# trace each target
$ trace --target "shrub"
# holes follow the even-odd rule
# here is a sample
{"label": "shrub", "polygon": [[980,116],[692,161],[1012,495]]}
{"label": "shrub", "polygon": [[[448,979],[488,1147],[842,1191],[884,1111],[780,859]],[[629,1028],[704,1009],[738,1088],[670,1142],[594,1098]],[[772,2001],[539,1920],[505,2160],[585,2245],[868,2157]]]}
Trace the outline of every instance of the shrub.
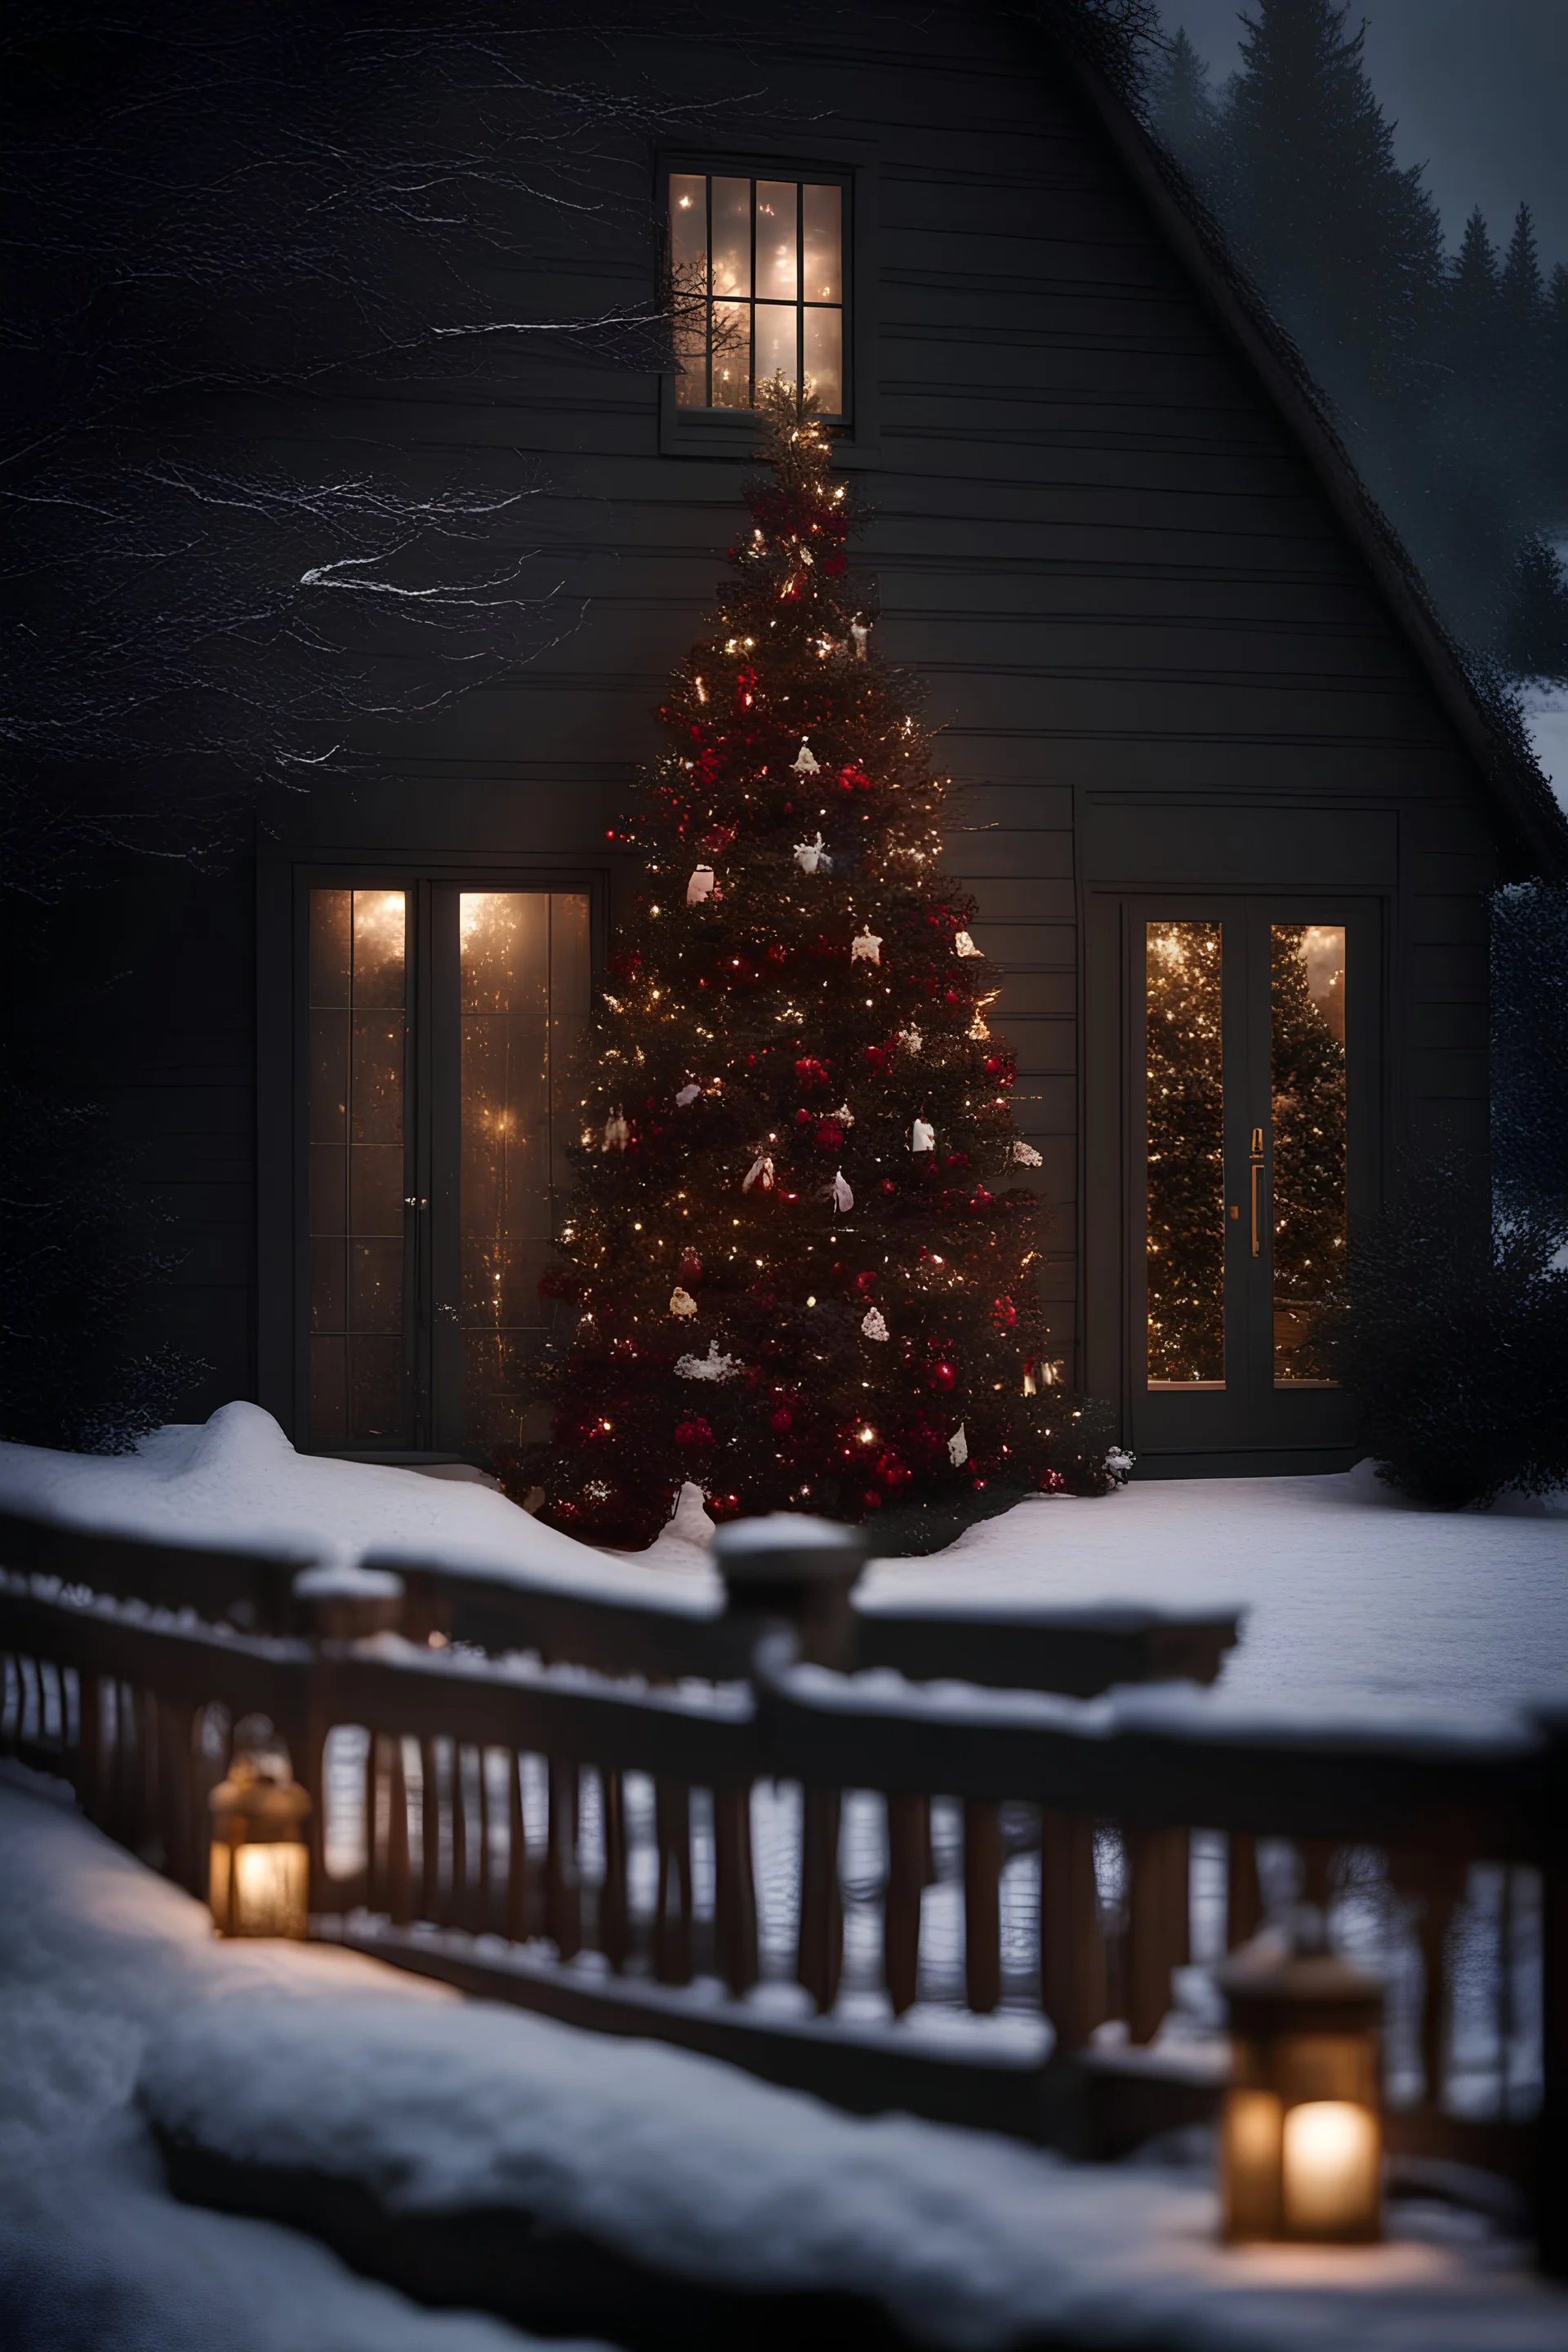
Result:
{"label": "shrub", "polygon": [[1388,1213],[1352,1247],[1348,1300],[1339,1315],[1335,1340],[1342,1375],[1355,1394],[1361,1439],[1379,1461],[1381,1475],[1410,1498],[1449,1510],[1488,1502],[1508,1487],[1540,1494],[1568,1483],[1568,1265],[1560,1262],[1563,1220],[1540,1213],[1495,1212],[1489,1224],[1475,1213],[1479,1171],[1452,1161],[1429,1166],[1407,1180]]}

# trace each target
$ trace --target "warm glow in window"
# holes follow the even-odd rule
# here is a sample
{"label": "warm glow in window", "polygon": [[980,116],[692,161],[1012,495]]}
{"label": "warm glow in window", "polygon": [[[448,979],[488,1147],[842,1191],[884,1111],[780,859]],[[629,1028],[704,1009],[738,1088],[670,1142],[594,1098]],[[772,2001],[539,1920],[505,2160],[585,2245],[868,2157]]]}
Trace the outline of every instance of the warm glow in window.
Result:
{"label": "warm glow in window", "polygon": [[1343,926],[1291,924],[1271,927],[1271,1066],[1273,1139],[1273,1348],[1275,1386],[1332,1385],[1332,1370],[1321,1340],[1324,1314],[1342,1287],[1347,1246],[1346,935]]}
{"label": "warm glow in window", "polygon": [[757,389],[777,376],[816,391],[828,416],[845,415],[843,189],[837,184],[675,173],[670,179],[671,268],[679,315],[678,403],[685,407],[746,408],[754,404]]}
{"label": "warm glow in window", "polygon": [[1146,1034],[1148,1386],[1152,1389],[1215,1387],[1225,1382],[1225,1160],[1221,925],[1210,922],[1154,922],[1146,926]]}

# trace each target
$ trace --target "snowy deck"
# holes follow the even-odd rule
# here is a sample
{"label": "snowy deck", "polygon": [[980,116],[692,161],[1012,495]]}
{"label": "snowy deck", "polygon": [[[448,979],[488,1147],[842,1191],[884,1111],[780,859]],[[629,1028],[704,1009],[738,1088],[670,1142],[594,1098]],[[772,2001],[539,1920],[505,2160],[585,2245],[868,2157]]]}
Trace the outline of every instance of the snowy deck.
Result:
{"label": "snowy deck", "polygon": [[0,2304],[17,2345],[90,2340],[100,2352],[158,2343],[479,2352],[525,2340],[498,2321],[421,2312],[288,2231],[176,2206],[163,2191],[143,2113],[236,2157],[357,2180],[411,2217],[514,2208],[685,2276],[760,2292],[834,2288],[873,2299],[917,2342],[983,2351],[1039,2337],[1083,2345],[1283,2352],[1337,2342],[1376,2352],[1568,2352],[1568,2297],[1525,2276],[1516,2250],[1476,2216],[1413,2198],[1395,2202],[1393,2242],[1353,2253],[1216,2249],[1214,2193],[1200,2170],[1081,2168],[1015,2144],[895,2118],[858,2121],[677,2051],[610,2042],[513,2011],[458,2001],[371,1962],[318,1948],[218,1945],[198,1905],[118,1851],[15,1766],[0,1769]]}

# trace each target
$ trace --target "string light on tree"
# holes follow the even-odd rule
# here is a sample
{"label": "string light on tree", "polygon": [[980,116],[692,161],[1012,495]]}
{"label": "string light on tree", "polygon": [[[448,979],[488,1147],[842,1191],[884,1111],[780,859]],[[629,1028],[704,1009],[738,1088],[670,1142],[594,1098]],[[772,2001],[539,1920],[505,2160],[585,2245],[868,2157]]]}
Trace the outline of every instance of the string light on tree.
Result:
{"label": "string light on tree", "polygon": [[[1011,1057],[986,1044],[982,955],[973,950],[973,900],[940,868],[945,793],[908,690],[870,645],[874,589],[849,571],[850,505],[814,408],[780,386],[765,396],[765,475],[747,492],[752,528],[737,535],[718,618],[677,673],[658,714],[666,743],[618,839],[643,857],[646,892],[619,929],[607,974],[620,1012],[596,1014],[581,1052],[584,1129],[603,1148],[574,1150],[575,1185],[549,1294],[578,1310],[533,1385],[554,1407],[551,1443],[520,1450],[507,1475],[517,1492],[542,1486],[544,1519],[597,1542],[646,1544],[669,1514],[683,1479],[699,1479],[717,1514],[798,1507],[858,1520],[886,1508],[951,1508],[984,1488],[1105,1490],[1110,1433],[1059,1391],[1024,1391],[1047,1340],[1035,1277],[1046,1211],[1037,1194],[997,1179],[1016,1149]],[[668,920],[672,891],[683,891],[692,919]]]}

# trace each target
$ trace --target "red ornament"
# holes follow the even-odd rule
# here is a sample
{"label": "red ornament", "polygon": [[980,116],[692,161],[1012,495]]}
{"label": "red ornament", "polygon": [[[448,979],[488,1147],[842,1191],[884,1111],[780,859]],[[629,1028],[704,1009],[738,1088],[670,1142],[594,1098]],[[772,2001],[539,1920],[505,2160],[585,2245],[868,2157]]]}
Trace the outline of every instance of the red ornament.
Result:
{"label": "red ornament", "polygon": [[879,1189],[882,1194],[889,1196],[895,1194],[897,1188],[895,1182],[889,1178],[880,1179]]}
{"label": "red ornament", "polygon": [[863,1507],[868,1511],[877,1511],[882,1507],[882,1497],[877,1490],[869,1488],[864,1491],[862,1498]]}
{"label": "red ornament", "polygon": [[874,1289],[877,1278],[875,1272],[868,1269],[858,1273],[855,1278],[855,1288],[864,1295],[868,1295]]}
{"label": "red ornament", "polygon": [[844,1131],[841,1126],[832,1120],[824,1120],[817,1125],[814,1139],[817,1150],[825,1153],[832,1154],[841,1150],[844,1139]]}
{"label": "red ornament", "polygon": [[710,1446],[713,1442],[713,1433],[706,1421],[699,1417],[694,1417],[677,1425],[674,1432],[675,1444],[684,1452],[696,1452]]}
{"label": "red ornament", "polygon": [[718,1520],[725,1520],[738,1517],[741,1509],[740,1498],[734,1492],[716,1495],[710,1494],[704,1497],[710,1516]]}
{"label": "red ornament", "polygon": [[821,1088],[831,1085],[830,1073],[822,1061],[816,1057],[806,1056],[797,1060],[795,1066],[796,1080],[803,1088]]}
{"label": "red ornament", "polygon": [[679,1265],[679,1278],[683,1285],[700,1281],[702,1274],[702,1265],[700,1258],[695,1249],[689,1247],[683,1251]]}
{"label": "red ornament", "polygon": [[944,1391],[951,1391],[955,1384],[957,1376],[955,1369],[951,1363],[944,1360],[932,1365],[928,1374],[928,1384],[933,1388]]}
{"label": "red ornament", "polygon": [[1018,1319],[1016,1307],[1010,1297],[1004,1296],[996,1298],[993,1304],[992,1319],[997,1329],[1005,1329],[1013,1328]]}
{"label": "red ornament", "polygon": [[793,1415],[787,1408],[780,1406],[770,1417],[770,1424],[773,1432],[780,1435],[787,1434],[793,1425]]}

